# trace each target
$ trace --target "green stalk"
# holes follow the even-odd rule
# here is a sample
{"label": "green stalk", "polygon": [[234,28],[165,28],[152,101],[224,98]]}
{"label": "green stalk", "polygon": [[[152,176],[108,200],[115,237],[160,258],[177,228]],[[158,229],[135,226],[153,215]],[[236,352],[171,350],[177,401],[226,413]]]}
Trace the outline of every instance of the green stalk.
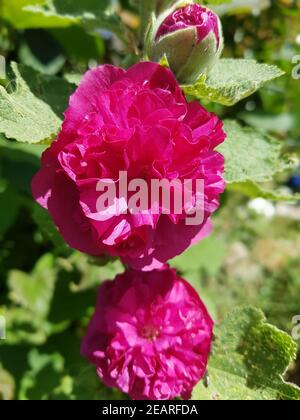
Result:
{"label": "green stalk", "polygon": [[140,43],[143,47],[144,39],[144,38],[148,25],[150,16],[153,11],[155,11],[156,7],[156,1],[154,0],[140,0],[140,17],[141,21],[140,36]]}

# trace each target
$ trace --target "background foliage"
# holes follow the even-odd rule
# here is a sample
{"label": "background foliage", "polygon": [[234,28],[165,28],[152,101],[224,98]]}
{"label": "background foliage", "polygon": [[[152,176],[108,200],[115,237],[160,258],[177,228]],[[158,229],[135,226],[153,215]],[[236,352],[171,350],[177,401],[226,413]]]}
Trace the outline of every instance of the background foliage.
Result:
{"label": "background foliage", "polygon": [[[300,391],[294,384],[300,385],[300,357],[296,361],[297,345],[290,337],[293,317],[300,313],[299,295],[300,209],[295,195],[292,205],[287,186],[291,174],[296,172],[300,145],[300,80],[292,77],[294,68],[293,57],[300,55],[300,2],[290,0],[256,1],[211,1],[222,16],[226,43],[225,58],[244,58],[279,66],[287,75],[271,82],[250,97],[245,97],[273,77],[278,70],[257,71],[252,61],[240,69],[244,83],[238,85],[227,60],[220,80],[218,70],[207,80],[200,80],[196,86],[184,86],[188,95],[200,97],[206,105],[225,119],[229,137],[222,150],[227,160],[227,190],[220,210],[214,219],[215,231],[211,237],[171,262],[196,288],[218,322],[215,344],[209,370],[211,382],[208,388],[201,383],[194,392],[195,399],[300,399]],[[58,234],[47,214],[32,201],[30,190],[30,179],[38,169],[41,152],[56,135],[68,97],[88,67],[107,62],[126,67],[138,60],[139,45],[131,33],[139,34],[141,23],[138,16],[138,2],[93,0],[0,0],[0,55],[5,57],[7,63],[14,62],[0,78],[0,310],[7,320],[7,339],[0,342],[0,399],[118,399],[126,397],[104,387],[79,353],[80,341],[93,310],[97,288],[100,282],[114,277],[123,270],[119,262],[95,261],[68,248]],[[257,201],[259,196],[273,201]],[[230,121],[238,115],[239,123]],[[227,74],[226,86],[223,77]]]}

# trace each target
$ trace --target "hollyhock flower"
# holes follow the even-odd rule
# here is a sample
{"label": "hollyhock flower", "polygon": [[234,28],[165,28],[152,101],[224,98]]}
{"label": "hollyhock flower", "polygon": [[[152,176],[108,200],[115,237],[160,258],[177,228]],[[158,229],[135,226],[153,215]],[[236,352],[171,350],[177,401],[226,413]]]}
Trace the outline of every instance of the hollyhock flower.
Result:
{"label": "hollyhock flower", "polygon": [[[48,210],[67,243],[72,247],[93,256],[107,255],[121,258],[127,264],[136,269],[148,270],[161,267],[169,260],[209,234],[211,227],[210,217],[219,205],[219,195],[224,191],[224,158],[214,150],[225,138],[222,122],[215,115],[208,112],[197,102],[188,103],[171,71],[155,63],[145,62],[136,65],[126,71],[110,65],[104,65],[87,72],[77,90],[71,97],[60,134],[42,157],[42,167],[32,182],[33,195],[39,204]],[[120,193],[116,199],[119,211],[98,212],[97,207],[99,196],[98,187],[99,181],[108,179],[118,188],[120,171],[126,171],[129,180],[140,178],[150,187],[151,180],[169,180],[202,179],[205,185],[203,221],[195,226],[187,225],[187,212],[164,214],[164,208],[157,203],[141,213],[131,212],[128,200]],[[196,203],[197,195],[194,190],[192,200]]]}
{"label": "hollyhock flower", "polygon": [[190,0],[179,1],[169,9],[160,15],[154,23],[149,35],[148,44],[148,54],[153,61],[159,61],[166,55],[171,69],[176,75],[178,79],[184,82],[192,82],[197,80],[201,74],[208,72],[222,53],[224,44],[220,19],[213,11]]}
{"label": "hollyhock flower", "polygon": [[96,309],[82,344],[82,354],[96,366],[98,375],[108,387],[115,387],[137,400],[166,400],[181,396],[188,400],[194,387],[205,374],[212,341],[213,322],[205,307],[195,290],[184,280],[176,276],[176,271],[168,268],[163,270],[155,270],[149,273],[143,272],[128,271],[118,277],[112,282],[107,282],[100,288]]}

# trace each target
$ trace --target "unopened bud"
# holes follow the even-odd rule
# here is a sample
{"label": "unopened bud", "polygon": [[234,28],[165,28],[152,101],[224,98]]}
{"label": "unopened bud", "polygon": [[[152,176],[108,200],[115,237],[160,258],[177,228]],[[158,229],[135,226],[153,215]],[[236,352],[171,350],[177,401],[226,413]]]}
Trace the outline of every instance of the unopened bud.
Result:
{"label": "unopened bud", "polygon": [[222,53],[224,44],[221,23],[219,18],[213,11],[194,2],[194,1],[187,0],[178,2],[154,20],[148,35],[147,50],[149,57],[152,61],[159,61],[166,56],[171,69],[177,77],[179,81],[187,83],[195,82],[202,74],[208,73]]}

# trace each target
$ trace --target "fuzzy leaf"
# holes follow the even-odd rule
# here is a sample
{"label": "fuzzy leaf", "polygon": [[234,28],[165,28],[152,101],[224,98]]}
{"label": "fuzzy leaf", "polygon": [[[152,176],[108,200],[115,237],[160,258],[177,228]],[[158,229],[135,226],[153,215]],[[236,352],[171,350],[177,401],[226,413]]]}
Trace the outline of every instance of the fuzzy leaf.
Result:
{"label": "fuzzy leaf", "polygon": [[289,167],[288,161],[281,157],[281,146],[280,142],[271,137],[252,128],[248,127],[244,128],[236,122],[228,119],[223,125],[228,136],[226,141],[219,148],[219,152],[223,154],[225,158],[225,176],[228,184],[239,183],[243,183],[248,181],[255,182],[267,182],[272,180],[275,174],[283,171]]}
{"label": "fuzzy leaf", "polygon": [[20,142],[35,143],[49,142],[56,136],[60,128],[61,124],[62,113],[66,109],[69,97],[75,88],[75,86],[62,79],[55,77],[42,75],[28,67],[12,63],[11,67],[12,71],[10,81],[6,88],[0,86],[0,133],[4,134],[7,138],[12,138]]}
{"label": "fuzzy leaf", "polygon": [[208,75],[204,75],[194,84],[181,86],[185,93],[190,96],[206,100],[228,106],[232,106],[247,97],[251,95],[261,88],[264,84],[285,74],[277,67],[258,63],[254,60],[236,59],[221,59],[216,64]]}
{"label": "fuzzy leaf", "polygon": [[10,298],[14,303],[32,311],[33,311],[34,316],[44,317],[48,314],[51,302],[53,296],[56,279],[54,269],[54,260],[52,254],[45,254],[38,262],[31,275],[28,275],[21,271],[14,270],[9,273],[8,283],[10,291]]}
{"label": "fuzzy leaf", "polygon": [[199,400],[296,400],[300,400],[300,389],[294,385],[284,382],[283,376],[291,362],[295,359],[297,347],[290,336],[267,323],[262,312],[252,307],[244,307],[233,310],[215,330],[216,339],[209,365],[210,386],[206,387],[201,382],[194,391],[192,399]]}
{"label": "fuzzy leaf", "polygon": [[270,200],[292,202],[300,200],[300,194],[291,195],[277,191],[273,191],[268,188],[264,184],[273,180],[275,175],[284,171],[292,165],[282,154],[282,146],[280,142],[272,137],[251,127],[243,127],[235,121],[227,119],[224,123],[224,127],[228,137],[219,149],[225,158],[225,176],[228,189],[240,192],[251,198],[260,197]]}

